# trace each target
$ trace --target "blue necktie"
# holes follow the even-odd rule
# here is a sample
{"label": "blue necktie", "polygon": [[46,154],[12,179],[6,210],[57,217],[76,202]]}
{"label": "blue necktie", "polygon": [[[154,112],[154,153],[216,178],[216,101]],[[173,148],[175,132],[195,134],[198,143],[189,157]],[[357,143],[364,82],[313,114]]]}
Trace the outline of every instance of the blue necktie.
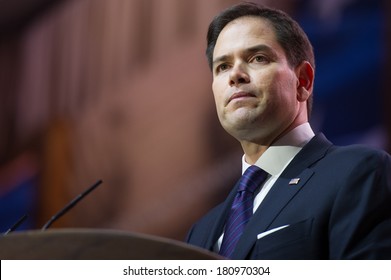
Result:
{"label": "blue necktie", "polygon": [[229,214],[227,220],[225,228],[224,236],[219,253],[221,255],[230,258],[234,250],[239,239],[242,234],[247,223],[253,215],[253,209],[254,193],[259,186],[264,182],[267,176],[267,172],[252,164],[245,172],[242,176],[239,182],[239,186]]}

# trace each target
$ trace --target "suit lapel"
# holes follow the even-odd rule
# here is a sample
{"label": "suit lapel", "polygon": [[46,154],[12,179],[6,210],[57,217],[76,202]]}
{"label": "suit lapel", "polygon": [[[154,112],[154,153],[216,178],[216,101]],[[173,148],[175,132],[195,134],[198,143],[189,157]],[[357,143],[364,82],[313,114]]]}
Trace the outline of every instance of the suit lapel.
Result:
{"label": "suit lapel", "polygon": [[237,249],[233,255],[233,259],[244,259],[247,255],[256,241],[257,239],[257,235],[269,229],[269,227],[283,209],[289,203],[305,184],[308,180],[313,175],[313,171],[309,169],[305,169],[302,173],[299,174],[300,181],[295,185],[289,185],[291,178],[286,178],[280,177],[275,183],[247,225],[243,234],[237,245]]}
{"label": "suit lapel", "polygon": [[213,250],[213,248],[218,239],[221,235],[223,231],[227,217],[228,214],[235,196],[237,191],[238,185],[239,180],[238,180],[231,192],[229,194],[226,200],[220,205],[219,205],[213,218],[214,222],[213,226],[209,229],[210,233],[208,238],[205,244],[205,248],[209,250]]}
{"label": "suit lapel", "polygon": [[[313,175],[313,171],[309,167],[324,156],[332,144],[321,134],[319,134],[312,139],[296,156],[283,172],[271,189],[263,201],[246,227],[246,229],[238,243],[237,248],[233,254],[232,259],[245,259],[253,246],[257,239],[257,235],[267,230],[270,225],[284,208],[296,195]],[[297,183],[297,180],[290,181],[297,178],[300,178]]]}

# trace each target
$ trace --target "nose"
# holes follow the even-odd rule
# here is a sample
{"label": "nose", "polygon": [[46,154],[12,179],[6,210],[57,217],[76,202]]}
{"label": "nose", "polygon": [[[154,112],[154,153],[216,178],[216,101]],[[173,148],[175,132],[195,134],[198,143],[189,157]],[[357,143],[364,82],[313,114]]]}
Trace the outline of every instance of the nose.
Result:
{"label": "nose", "polygon": [[240,64],[237,64],[231,69],[229,77],[229,85],[232,86],[237,86],[241,84],[249,83],[250,82],[250,78],[244,66]]}

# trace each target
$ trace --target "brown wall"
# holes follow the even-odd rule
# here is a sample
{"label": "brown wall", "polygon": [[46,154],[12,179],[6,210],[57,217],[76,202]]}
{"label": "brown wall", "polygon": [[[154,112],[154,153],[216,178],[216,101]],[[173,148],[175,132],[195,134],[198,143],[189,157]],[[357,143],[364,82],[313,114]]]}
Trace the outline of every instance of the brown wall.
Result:
{"label": "brown wall", "polygon": [[12,146],[13,151],[3,161],[27,150],[33,150],[39,160],[41,173],[39,226],[72,198],[98,179],[103,179],[103,186],[52,226],[63,227],[101,227],[143,232],[181,239],[195,219],[220,200],[240,171],[240,150],[234,141],[222,131],[215,115],[212,93],[210,89],[211,77],[204,55],[205,30],[212,16],[226,4],[222,1],[140,0],[81,0],[77,1],[64,1],[36,20],[14,39],[3,43],[2,59],[9,67],[13,79],[1,81],[13,95],[4,94],[13,111],[5,115],[13,118],[2,125],[3,131],[10,130],[2,146],[3,151]]}

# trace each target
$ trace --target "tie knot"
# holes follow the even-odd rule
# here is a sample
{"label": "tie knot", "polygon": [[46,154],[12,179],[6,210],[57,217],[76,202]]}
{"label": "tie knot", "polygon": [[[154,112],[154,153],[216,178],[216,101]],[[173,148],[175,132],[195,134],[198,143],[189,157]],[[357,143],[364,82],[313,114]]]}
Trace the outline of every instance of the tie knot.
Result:
{"label": "tie knot", "polygon": [[249,192],[254,193],[255,191],[259,186],[261,184],[264,182],[267,176],[267,172],[257,166],[253,165],[251,165],[244,173],[239,183],[239,186],[238,191],[245,191]]}

